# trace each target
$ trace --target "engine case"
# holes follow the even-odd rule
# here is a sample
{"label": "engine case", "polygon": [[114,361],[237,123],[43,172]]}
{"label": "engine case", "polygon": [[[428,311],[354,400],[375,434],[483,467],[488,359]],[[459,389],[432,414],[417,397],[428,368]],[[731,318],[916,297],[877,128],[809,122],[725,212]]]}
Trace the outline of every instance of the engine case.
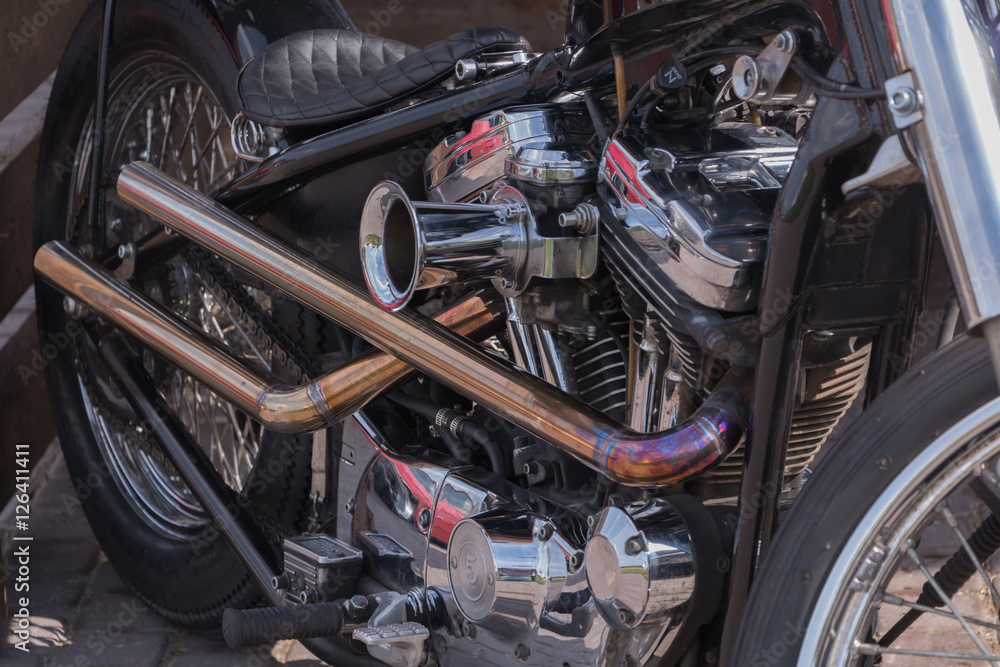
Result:
{"label": "engine case", "polygon": [[[669,641],[681,628],[691,609],[713,609],[712,600],[696,599],[694,539],[689,536],[689,523],[669,501],[648,501],[603,515],[594,523],[593,536],[583,516],[471,466],[450,467],[453,461],[422,451],[420,459],[389,454],[387,449],[372,445],[379,437],[376,431],[362,431],[353,419],[345,424],[344,446],[351,459],[340,461],[346,467],[368,462],[360,473],[352,521],[344,523],[365,555],[366,571],[381,585],[398,592],[435,589],[447,610],[432,629],[433,655],[442,664],[456,665],[513,663],[532,665],[594,665],[595,656],[601,656],[599,665],[620,665],[630,657],[641,665],[663,640]],[[588,541],[600,541],[593,557],[600,569],[612,565],[607,553],[620,554],[618,574],[590,579],[605,581],[596,590],[587,577]],[[714,528],[711,537],[698,539],[699,563],[723,555]],[[621,623],[617,613],[621,606],[608,591],[620,588],[631,616]],[[637,559],[648,565],[644,582],[633,576]],[[707,521],[698,515],[696,533],[703,536]],[[629,541],[637,535],[643,542],[638,553]]]}

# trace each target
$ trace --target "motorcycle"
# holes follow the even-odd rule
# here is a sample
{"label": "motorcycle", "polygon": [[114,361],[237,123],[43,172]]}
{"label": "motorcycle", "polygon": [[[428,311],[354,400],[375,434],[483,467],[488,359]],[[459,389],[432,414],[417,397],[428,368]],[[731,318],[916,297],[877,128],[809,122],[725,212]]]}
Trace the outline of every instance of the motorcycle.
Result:
{"label": "motorcycle", "polygon": [[[470,28],[422,49],[357,29],[336,0],[284,4],[263,0],[105,0],[87,10],[58,69],[40,146],[35,237],[38,329],[72,341],[45,369],[60,442],[87,517],[110,563],[142,600],[181,627],[222,633],[230,646],[295,638],[331,665],[845,665],[917,660],[997,662],[994,618],[973,618],[954,601],[963,586],[982,584],[999,604],[988,561],[1000,547],[1000,276],[998,7],[989,1],[740,0],[566,3],[564,44],[541,53],[509,27]],[[913,366],[935,246],[942,247],[956,296],[934,321],[941,348]],[[968,649],[935,646],[919,623],[932,616],[950,623]],[[950,556],[938,569],[921,540],[937,530],[950,538]],[[919,569],[923,589],[915,601],[897,594],[898,582]],[[960,307],[968,333],[955,336]]]}

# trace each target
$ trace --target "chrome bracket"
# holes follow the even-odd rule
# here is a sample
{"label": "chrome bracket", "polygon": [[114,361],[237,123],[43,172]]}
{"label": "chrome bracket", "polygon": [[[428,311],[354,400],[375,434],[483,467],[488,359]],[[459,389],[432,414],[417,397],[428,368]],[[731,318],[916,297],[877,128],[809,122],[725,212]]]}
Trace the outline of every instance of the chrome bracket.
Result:
{"label": "chrome bracket", "polygon": [[924,116],[922,99],[912,73],[908,71],[885,81],[885,88],[888,105],[896,127],[902,129],[910,126],[922,120]]}
{"label": "chrome bracket", "polygon": [[863,187],[884,187],[906,185],[921,181],[921,172],[918,166],[912,162],[904,150],[898,133],[888,137],[881,145],[865,173],[844,182],[841,188],[845,196]]}
{"label": "chrome bracket", "polygon": [[423,656],[423,645],[430,635],[429,630],[418,622],[406,621],[406,597],[396,593],[389,592],[375,596],[379,603],[379,607],[369,620],[367,627],[356,628],[353,632],[353,638],[365,644],[371,656],[388,665],[395,667],[416,667],[421,663]]}
{"label": "chrome bracket", "polygon": [[599,224],[595,221],[585,233],[564,237],[547,237],[539,234],[527,202],[517,189],[507,185],[502,185],[484,198],[491,204],[518,204],[524,212],[518,222],[524,230],[523,260],[511,275],[499,277],[493,280],[494,287],[506,298],[516,297],[526,289],[532,278],[554,279],[567,278],[588,279],[596,271],[599,254]]}
{"label": "chrome bracket", "polygon": [[789,68],[798,48],[798,39],[794,31],[786,30],[778,34],[767,47],[755,57],[747,55],[740,56],[733,65],[733,90],[737,97],[743,100],[759,103],[767,101],[773,96]]}
{"label": "chrome bracket", "polygon": [[353,633],[353,638],[365,644],[371,656],[388,665],[395,667],[416,667],[420,664],[423,651],[423,643],[429,636],[429,630],[415,621],[374,627],[356,628]]}

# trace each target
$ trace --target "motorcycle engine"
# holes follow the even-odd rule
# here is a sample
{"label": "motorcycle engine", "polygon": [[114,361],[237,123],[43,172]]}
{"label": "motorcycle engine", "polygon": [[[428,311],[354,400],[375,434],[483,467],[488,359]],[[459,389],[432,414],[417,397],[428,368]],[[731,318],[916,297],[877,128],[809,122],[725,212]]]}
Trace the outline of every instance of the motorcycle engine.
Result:
{"label": "motorcycle engine", "polygon": [[[757,308],[772,210],[798,149],[798,139],[778,126],[743,121],[622,133],[595,147],[592,116],[575,103],[515,107],[492,112],[437,146],[424,162],[427,199],[440,204],[514,202],[528,207],[535,238],[599,238],[599,263],[569,265],[569,274],[514,287],[506,278],[493,280],[509,304],[508,332],[496,351],[641,432],[667,429],[692,414],[729,364],[755,365],[760,324]],[[514,474],[507,481],[422,446],[407,455],[391,455],[361,418],[344,431],[340,503],[351,511],[338,520],[338,536],[361,546],[377,588],[419,592],[422,621],[433,629],[427,661],[454,664],[592,665],[596,655],[607,665],[638,664],[691,641],[691,634],[714,614],[723,581],[717,565],[725,561],[724,534],[706,505],[731,504],[738,491],[743,450],[690,483],[664,490],[622,488],[536,439],[474,410],[468,419],[488,421],[514,462]],[[866,374],[869,348],[854,340],[829,342],[821,334],[806,351],[785,476],[787,494],[795,493],[807,466],[858,395]],[[444,209],[423,205],[425,222]]]}

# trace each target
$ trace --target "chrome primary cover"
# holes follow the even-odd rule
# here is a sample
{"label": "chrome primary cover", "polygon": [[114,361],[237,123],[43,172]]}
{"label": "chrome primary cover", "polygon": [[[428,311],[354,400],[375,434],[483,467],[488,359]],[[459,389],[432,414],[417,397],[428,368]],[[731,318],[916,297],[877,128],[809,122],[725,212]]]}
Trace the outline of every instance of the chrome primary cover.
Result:
{"label": "chrome primary cover", "polygon": [[535,105],[496,111],[473,122],[468,133],[459,133],[446,139],[429,154],[425,162],[425,182],[428,200],[440,202],[464,201],[503,178],[506,173],[514,178],[542,185],[569,184],[595,181],[598,161],[587,145],[593,133],[593,123],[585,109],[564,105]]}
{"label": "chrome primary cover", "polygon": [[[640,664],[665,651],[692,603],[694,570],[690,541],[676,512],[668,503],[653,500],[630,514],[617,510],[644,540],[642,562],[647,564],[648,586],[638,586],[625,560],[612,576],[638,618],[625,624],[607,622],[587,580],[588,527],[582,517],[472,466],[449,467],[449,459],[430,460],[424,449],[420,459],[391,454],[379,444],[377,432],[345,429],[345,448],[370,450],[374,455],[360,480],[356,501],[347,503],[354,509],[353,538],[365,553],[369,573],[382,585],[397,592],[435,589],[447,610],[431,629],[430,650],[441,665],[495,664],[558,665],[570,666]],[[608,526],[599,539],[616,552],[627,553],[630,535],[610,533],[611,520],[602,519],[596,526]],[[600,548],[594,554],[595,568],[611,567]],[[360,437],[367,441],[360,445],[348,441]]]}
{"label": "chrome primary cover", "polygon": [[702,306],[739,313],[756,307],[773,200],[798,150],[796,141],[778,128],[742,123],[722,124],[705,132],[685,130],[647,136],[642,143],[634,136],[616,138],[608,144],[601,163],[599,191],[613,213],[605,218],[603,238],[625,265],[630,266],[652,295],[661,292],[665,280]]}

